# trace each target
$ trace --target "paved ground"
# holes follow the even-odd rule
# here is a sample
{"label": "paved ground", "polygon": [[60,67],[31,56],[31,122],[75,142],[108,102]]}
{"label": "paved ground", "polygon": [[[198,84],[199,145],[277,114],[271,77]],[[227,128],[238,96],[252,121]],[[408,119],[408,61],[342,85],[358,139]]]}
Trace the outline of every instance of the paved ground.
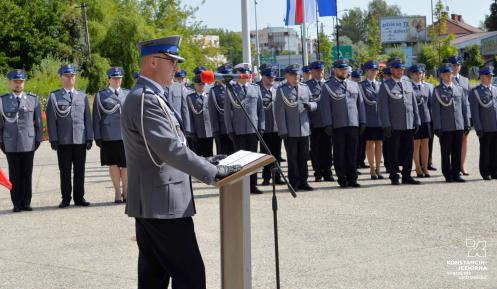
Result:
{"label": "paved ground", "polygon": [[[280,186],[279,191],[282,288],[330,289],[335,288],[388,289],[497,288],[497,181],[487,182],[480,180],[477,170],[477,140],[473,132],[471,138],[471,150],[468,155],[469,182],[462,184],[445,184],[438,171],[421,186],[389,186],[387,181],[371,181],[364,173],[360,178],[362,189],[338,189],[336,183],[314,184],[319,190],[299,194],[297,199],[292,199]],[[89,208],[71,208],[62,210],[55,208],[60,200],[57,163],[55,154],[45,142],[35,156],[33,205],[36,211],[12,215],[9,196],[6,189],[0,187],[0,288],[136,288],[136,271],[137,249],[133,236],[134,221],[124,215],[124,205],[113,205],[113,192],[106,169],[99,166],[98,149],[92,149],[87,162],[87,199],[94,204]],[[253,249],[253,288],[275,288],[271,201],[271,194],[251,197]],[[219,254],[218,197],[215,188],[195,183],[198,213],[194,220],[207,271],[208,288],[219,288]],[[462,280],[452,274],[471,274],[465,278],[486,278],[483,280]],[[435,164],[440,167],[438,145],[436,145]],[[3,155],[0,159],[0,167],[6,168],[6,161]],[[471,260],[472,266],[463,265]]]}

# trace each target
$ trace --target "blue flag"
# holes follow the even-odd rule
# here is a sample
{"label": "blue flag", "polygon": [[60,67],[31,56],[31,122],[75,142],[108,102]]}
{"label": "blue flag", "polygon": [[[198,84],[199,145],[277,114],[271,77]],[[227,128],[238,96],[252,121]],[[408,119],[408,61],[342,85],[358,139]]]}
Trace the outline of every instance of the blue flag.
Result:
{"label": "blue flag", "polygon": [[337,0],[317,0],[318,8],[320,17],[329,16],[337,16]]}

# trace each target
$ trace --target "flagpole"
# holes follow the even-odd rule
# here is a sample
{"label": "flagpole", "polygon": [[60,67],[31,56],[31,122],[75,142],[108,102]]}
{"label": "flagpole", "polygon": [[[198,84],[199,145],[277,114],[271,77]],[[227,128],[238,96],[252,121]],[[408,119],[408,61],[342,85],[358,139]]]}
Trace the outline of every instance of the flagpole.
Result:
{"label": "flagpole", "polygon": [[[302,7],[303,11],[302,16],[303,21],[302,25],[303,47],[303,64],[304,66],[308,64],[307,42],[306,23],[306,0],[302,0]],[[315,0],[311,0],[313,1]]]}
{"label": "flagpole", "polygon": [[248,10],[248,0],[241,0],[241,10],[242,28],[243,50],[243,62],[252,64],[251,58],[250,37]]}
{"label": "flagpole", "polygon": [[319,31],[319,22],[318,5],[317,0],[316,0],[316,4],[315,2],[316,8],[316,22],[317,40],[317,51],[316,56],[317,54],[317,60],[320,60],[320,41],[319,36],[320,38]]}

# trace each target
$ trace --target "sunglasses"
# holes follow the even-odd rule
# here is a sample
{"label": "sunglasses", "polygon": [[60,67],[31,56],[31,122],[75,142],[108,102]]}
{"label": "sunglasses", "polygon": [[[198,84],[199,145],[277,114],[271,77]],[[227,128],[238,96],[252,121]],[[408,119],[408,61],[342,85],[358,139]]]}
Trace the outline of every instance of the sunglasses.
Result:
{"label": "sunglasses", "polygon": [[176,59],[166,57],[154,56],[152,57],[166,60],[171,61],[173,65],[176,65],[178,62],[178,60]]}

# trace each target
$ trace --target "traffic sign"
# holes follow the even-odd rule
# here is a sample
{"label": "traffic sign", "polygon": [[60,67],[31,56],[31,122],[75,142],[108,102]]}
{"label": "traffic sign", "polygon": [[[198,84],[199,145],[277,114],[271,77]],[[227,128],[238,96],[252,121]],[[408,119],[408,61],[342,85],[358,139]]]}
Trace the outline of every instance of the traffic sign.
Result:
{"label": "traffic sign", "polygon": [[[341,45],[339,46],[340,54],[340,58],[352,59],[353,57],[353,52],[352,45]],[[332,58],[334,59],[338,59],[337,51],[336,46],[333,46],[332,53]]]}

